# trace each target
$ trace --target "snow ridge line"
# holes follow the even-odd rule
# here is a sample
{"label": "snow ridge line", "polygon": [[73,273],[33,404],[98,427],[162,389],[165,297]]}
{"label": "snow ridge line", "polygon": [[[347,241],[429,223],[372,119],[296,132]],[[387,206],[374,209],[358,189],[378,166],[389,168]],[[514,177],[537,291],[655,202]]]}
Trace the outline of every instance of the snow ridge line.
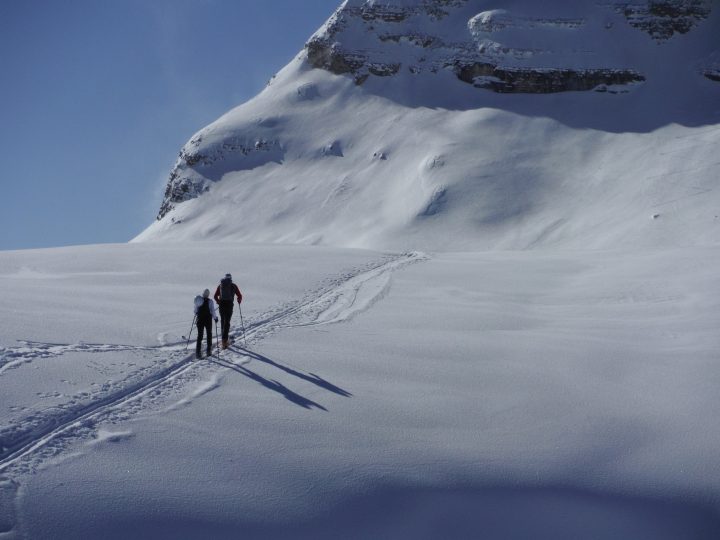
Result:
{"label": "snow ridge line", "polygon": [[[331,281],[329,286],[308,295],[302,300],[273,312],[250,324],[246,332],[246,338],[253,342],[272,334],[283,328],[335,323],[348,320],[357,313],[366,309],[383,296],[389,285],[389,274],[407,265],[427,259],[426,255],[417,251],[394,256],[373,265],[343,275]],[[49,417],[46,422],[8,440],[0,440],[0,472],[4,471],[26,456],[40,449],[59,436],[91,424],[94,418],[139,398],[180,375],[196,364],[193,353],[184,356],[181,360],[141,380],[90,403],[70,409],[57,416]],[[385,277],[382,287],[370,287],[380,292],[370,295],[357,305],[365,284],[374,282]],[[94,351],[101,352],[116,349],[97,346]],[[173,344],[160,348],[170,351],[177,349]]]}

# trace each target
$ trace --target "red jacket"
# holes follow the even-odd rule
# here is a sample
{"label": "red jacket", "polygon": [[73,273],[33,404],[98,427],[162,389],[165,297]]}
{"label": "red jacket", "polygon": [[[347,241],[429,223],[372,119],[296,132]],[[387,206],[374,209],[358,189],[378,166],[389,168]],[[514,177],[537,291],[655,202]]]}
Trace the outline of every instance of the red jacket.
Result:
{"label": "red jacket", "polygon": [[[242,302],[242,295],[239,289],[235,283],[233,283],[233,290],[237,298],[239,304]],[[219,284],[214,294],[214,298],[216,302],[220,303],[220,286]]]}

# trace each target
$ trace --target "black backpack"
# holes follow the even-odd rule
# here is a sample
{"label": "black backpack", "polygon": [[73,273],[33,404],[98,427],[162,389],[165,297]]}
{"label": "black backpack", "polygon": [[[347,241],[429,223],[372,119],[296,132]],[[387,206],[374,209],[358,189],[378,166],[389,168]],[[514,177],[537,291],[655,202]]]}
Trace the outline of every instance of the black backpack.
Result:
{"label": "black backpack", "polygon": [[202,304],[198,307],[197,314],[198,321],[202,323],[209,321],[211,319],[211,315],[209,307],[209,298],[204,298]]}
{"label": "black backpack", "polygon": [[232,302],[234,294],[234,285],[231,278],[223,278],[220,283],[220,301],[225,302]]}

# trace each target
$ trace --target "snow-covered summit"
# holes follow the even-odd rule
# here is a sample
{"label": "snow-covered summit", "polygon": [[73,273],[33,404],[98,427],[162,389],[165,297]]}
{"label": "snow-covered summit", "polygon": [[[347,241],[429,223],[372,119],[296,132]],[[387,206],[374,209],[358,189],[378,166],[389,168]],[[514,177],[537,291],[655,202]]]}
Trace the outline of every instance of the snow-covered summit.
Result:
{"label": "snow-covered summit", "polygon": [[308,41],[303,51],[255,98],[198,132],[183,148],[169,180],[157,221],[135,240],[227,239],[258,242],[312,243],[377,248],[464,249],[468,248],[591,247],[716,243],[717,204],[713,183],[719,172],[715,149],[720,141],[720,64],[717,37],[720,33],[720,10],[708,0],[601,1],[461,0],[347,0]]}

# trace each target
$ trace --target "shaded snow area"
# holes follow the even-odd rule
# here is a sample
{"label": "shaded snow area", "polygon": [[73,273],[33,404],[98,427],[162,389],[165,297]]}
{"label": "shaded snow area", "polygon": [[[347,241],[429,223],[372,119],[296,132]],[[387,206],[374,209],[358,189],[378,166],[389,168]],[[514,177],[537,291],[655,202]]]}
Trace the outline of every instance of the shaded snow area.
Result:
{"label": "shaded snow area", "polygon": [[[0,290],[4,299],[0,344],[0,538],[477,538],[708,539],[720,537],[720,474],[715,453],[720,442],[718,345],[720,249],[715,247],[619,251],[549,251],[453,253],[377,252],[317,247],[186,243],[173,245],[135,244],[0,253]],[[244,293],[243,333],[237,308],[233,320],[234,344],[218,356],[195,361],[182,338],[192,323],[192,297],[230,271]]]}

